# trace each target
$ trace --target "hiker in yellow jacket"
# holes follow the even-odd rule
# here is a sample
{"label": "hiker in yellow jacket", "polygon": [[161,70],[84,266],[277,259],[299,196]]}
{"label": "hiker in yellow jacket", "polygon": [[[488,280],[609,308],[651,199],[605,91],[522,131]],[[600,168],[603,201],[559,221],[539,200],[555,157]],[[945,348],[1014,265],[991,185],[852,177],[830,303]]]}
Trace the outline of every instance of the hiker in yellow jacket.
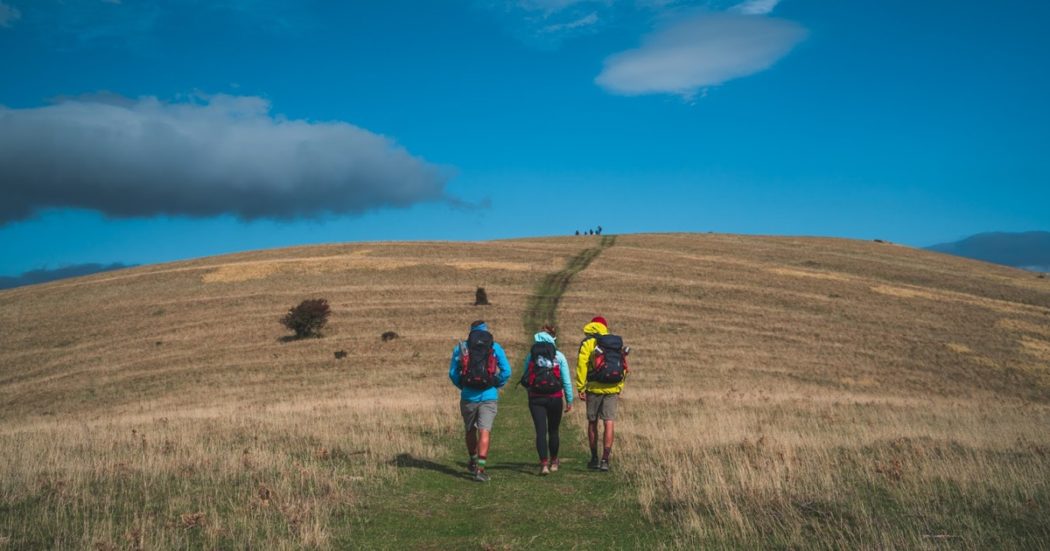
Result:
{"label": "hiker in yellow jacket", "polygon": [[[618,398],[623,389],[626,372],[626,364],[622,361],[625,355],[618,337],[610,335],[606,320],[598,315],[583,327],[585,338],[581,344],[577,360],[576,375],[577,395],[587,404],[588,437],[591,453],[589,468],[604,471],[609,471],[609,460],[614,438],[614,427]],[[602,382],[595,380],[593,360],[598,342],[602,337],[611,337],[620,343],[619,350],[608,350],[603,353],[603,360],[612,359],[609,363],[621,363],[623,368],[618,375],[620,380],[612,382]],[[598,454],[598,419],[604,421],[603,450],[600,460]],[[616,379],[616,375],[606,378]],[[618,354],[619,360],[614,359]]]}

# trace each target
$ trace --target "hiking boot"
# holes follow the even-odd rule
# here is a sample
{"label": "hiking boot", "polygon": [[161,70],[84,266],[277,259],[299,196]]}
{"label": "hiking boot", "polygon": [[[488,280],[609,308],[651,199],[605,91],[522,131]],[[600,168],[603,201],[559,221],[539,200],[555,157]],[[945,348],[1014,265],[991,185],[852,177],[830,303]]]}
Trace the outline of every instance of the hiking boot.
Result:
{"label": "hiking boot", "polygon": [[551,461],[549,468],[550,472],[557,472],[559,469],[559,459],[555,459]]}
{"label": "hiking boot", "polygon": [[598,466],[598,470],[602,471],[603,472],[608,472],[610,469],[610,465],[608,460],[601,460]]}
{"label": "hiking boot", "polygon": [[475,461],[471,460],[469,460],[467,465],[467,469],[469,473],[474,474],[477,470],[478,465]]}
{"label": "hiking boot", "polygon": [[542,464],[539,473],[541,476],[550,474],[551,470],[547,464]]}
{"label": "hiking boot", "polygon": [[477,482],[488,482],[491,478],[482,470],[477,470],[474,474],[473,480]]}
{"label": "hiking boot", "polygon": [[588,462],[587,467],[588,469],[595,470],[599,469],[600,464],[599,460],[596,458]]}

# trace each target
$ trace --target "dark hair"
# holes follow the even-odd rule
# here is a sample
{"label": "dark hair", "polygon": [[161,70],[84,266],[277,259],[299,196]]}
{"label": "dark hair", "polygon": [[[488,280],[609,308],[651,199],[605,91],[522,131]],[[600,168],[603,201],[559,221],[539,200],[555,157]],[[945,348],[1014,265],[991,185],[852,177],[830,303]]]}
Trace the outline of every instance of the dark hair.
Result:
{"label": "dark hair", "polygon": [[485,324],[485,320],[477,320],[471,323],[471,329],[474,329],[480,326]]}
{"label": "dark hair", "polygon": [[540,330],[547,333],[552,337],[557,337],[557,329],[554,325],[550,324],[545,324]]}

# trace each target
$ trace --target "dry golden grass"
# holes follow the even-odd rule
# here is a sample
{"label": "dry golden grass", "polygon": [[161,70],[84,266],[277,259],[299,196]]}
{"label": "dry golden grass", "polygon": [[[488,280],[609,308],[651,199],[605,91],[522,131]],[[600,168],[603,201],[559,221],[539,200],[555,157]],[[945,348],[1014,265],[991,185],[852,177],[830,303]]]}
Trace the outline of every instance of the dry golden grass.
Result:
{"label": "dry golden grass", "polygon": [[[449,352],[474,318],[485,317],[507,345],[522,345],[521,318],[528,294],[542,276],[558,267],[585,245],[581,242],[436,243],[317,247],[262,252],[122,271],[1,293],[0,300],[0,504],[5,510],[0,536],[20,547],[91,548],[150,548],[240,546],[267,548],[333,547],[331,523],[345,521],[361,497],[397,479],[396,456],[439,457],[435,448],[458,442],[456,394],[446,376]],[[276,320],[290,307],[310,297],[326,297],[334,311],[323,338],[281,343],[285,331]],[[492,307],[472,306],[475,286],[486,285]],[[380,334],[395,330],[402,338],[383,343]],[[335,360],[336,350],[348,350],[348,359]]]}
{"label": "dry golden grass", "polygon": [[[377,399],[360,391],[346,393],[342,398],[271,406],[231,406],[200,409],[172,408],[171,417],[117,416],[108,421],[78,424],[70,421],[37,424],[2,435],[4,468],[0,473],[3,502],[26,507],[22,525],[7,527],[13,540],[62,548],[119,547],[164,548],[237,545],[259,548],[327,547],[331,517],[348,514],[370,481],[395,476],[390,460],[395,453],[434,454],[434,450],[406,428],[403,418],[411,418],[413,430],[444,432],[447,404],[424,398]],[[30,508],[34,499],[45,502]]]}
{"label": "dry golden grass", "polygon": [[[486,243],[398,243],[301,247],[131,269],[0,293],[0,541],[17,548],[338,547],[354,541],[354,523],[366,500],[398,481],[397,456],[436,457],[460,445],[455,392],[445,379],[448,354],[471,320],[483,316],[511,352],[524,348],[522,318],[528,297],[542,278],[594,241],[570,238]],[[563,347],[572,360],[575,331],[595,314],[603,314],[634,349],[615,455],[620,481],[630,484],[642,511],[662,530],[674,529],[681,545],[843,548],[1024,547],[1050,537],[1050,328],[1050,283],[1019,271],[889,245],[841,240],[698,235],[623,236],[574,279],[559,308]],[[325,338],[283,343],[277,317],[304,298],[326,297],[334,311]],[[472,307],[476,285],[486,286],[493,307]],[[390,329],[403,337],[384,344],[379,336]]]}
{"label": "dry golden grass", "polygon": [[[631,375],[624,397],[617,448],[624,479],[637,484],[639,505],[652,520],[679,530],[682,545],[813,548],[1027,548],[1050,537],[1050,361],[1046,344],[1050,323],[1050,286],[1024,272],[887,245],[839,240],[680,235],[622,237],[578,277],[562,302],[562,319],[585,320],[600,312],[634,349]],[[735,256],[748,263],[721,261]]]}

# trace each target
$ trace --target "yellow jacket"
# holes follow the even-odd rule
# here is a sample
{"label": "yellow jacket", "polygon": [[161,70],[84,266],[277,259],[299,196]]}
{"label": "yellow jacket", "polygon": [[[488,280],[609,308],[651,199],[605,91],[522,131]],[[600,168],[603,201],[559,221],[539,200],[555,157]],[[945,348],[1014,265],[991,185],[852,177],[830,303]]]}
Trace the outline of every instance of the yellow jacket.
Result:
{"label": "yellow jacket", "polygon": [[[620,394],[624,387],[624,381],[617,383],[588,382],[587,377],[591,355],[596,347],[596,338],[586,338],[581,344],[577,360],[576,375],[576,386],[579,394],[586,392],[594,394]],[[600,323],[592,322],[585,325],[583,330],[586,335],[608,335],[608,328]]]}

